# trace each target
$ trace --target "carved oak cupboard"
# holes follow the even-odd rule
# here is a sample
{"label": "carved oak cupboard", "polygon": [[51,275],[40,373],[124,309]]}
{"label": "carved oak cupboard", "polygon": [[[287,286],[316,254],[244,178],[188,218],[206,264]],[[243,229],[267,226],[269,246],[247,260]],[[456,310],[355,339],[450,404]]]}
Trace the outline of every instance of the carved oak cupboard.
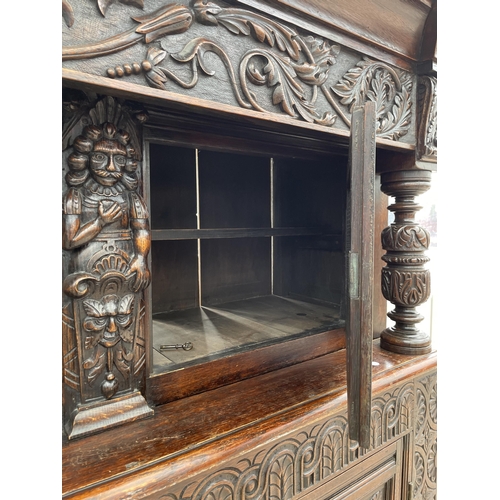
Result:
{"label": "carved oak cupboard", "polygon": [[436,355],[428,333],[421,331],[418,307],[430,297],[429,232],[416,223],[417,197],[429,189],[437,158],[436,4],[430,0],[373,2],[263,1],[63,0],[62,279],[63,497],[111,499],[427,499],[436,497]]}

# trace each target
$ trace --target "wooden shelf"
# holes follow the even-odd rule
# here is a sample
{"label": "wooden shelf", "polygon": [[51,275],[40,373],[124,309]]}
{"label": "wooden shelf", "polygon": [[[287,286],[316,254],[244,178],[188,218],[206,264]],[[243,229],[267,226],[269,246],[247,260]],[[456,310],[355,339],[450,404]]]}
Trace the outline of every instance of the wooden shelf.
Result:
{"label": "wooden shelf", "polygon": [[151,231],[152,241],[199,239],[234,238],[265,237],[307,236],[337,236],[340,242],[342,237],[341,233],[333,231],[331,228],[317,227],[289,227],[287,228],[235,228],[213,229],[157,229]]}

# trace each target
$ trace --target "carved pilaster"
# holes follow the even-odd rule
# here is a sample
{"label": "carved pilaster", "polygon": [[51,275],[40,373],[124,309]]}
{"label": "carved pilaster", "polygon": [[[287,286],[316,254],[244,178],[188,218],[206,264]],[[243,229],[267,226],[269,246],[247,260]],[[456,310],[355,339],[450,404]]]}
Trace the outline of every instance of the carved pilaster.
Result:
{"label": "carved pilaster", "polygon": [[435,500],[437,492],[437,377],[435,373],[424,377],[417,381],[416,386],[416,417],[415,440],[414,463],[414,477],[413,500]]}
{"label": "carved pilaster", "polygon": [[382,291],[385,298],[395,305],[395,309],[388,313],[388,317],[395,322],[394,326],[387,328],[381,335],[381,345],[384,349],[403,354],[421,354],[431,352],[430,335],[419,330],[416,325],[424,319],[415,309],[430,297],[430,272],[424,265],[430,260],[425,254],[430,242],[430,236],[426,229],[415,223],[415,213],[422,208],[415,201],[415,197],[427,191],[430,187],[431,171],[421,170],[392,172],[383,174],[381,188],[384,193],[395,198],[395,203],[388,207],[395,215],[395,221],[382,232],[382,246],[387,253],[382,257],[387,265],[382,270]]}
{"label": "carved pilaster", "polygon": [[72,102],[67,110],[70,114],[63,131],[63,154],[66,188],[63,194],[63,243],[65,266],[63,273],[63,369],[64,423],[69,439],[153,414],[140,391],[144,389],[147,342],[144,324],[144,290],[149,284],[149,271],[145,262],[150,246],[150,237],[148,213],[139,191],[138,164],[140,157],[140,144],[134,121],[115,99],[108,97],[93,104]]}

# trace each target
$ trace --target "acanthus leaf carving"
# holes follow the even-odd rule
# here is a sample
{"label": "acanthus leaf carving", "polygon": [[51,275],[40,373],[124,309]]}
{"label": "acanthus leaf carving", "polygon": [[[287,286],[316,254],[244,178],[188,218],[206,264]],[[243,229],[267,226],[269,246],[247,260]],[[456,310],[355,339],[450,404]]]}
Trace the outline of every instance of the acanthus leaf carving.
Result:
{"label": "acanthus leaf carving", "polygon": [[301,49],[300,39],[296,31],[282,24],[272,21],[261,15],[248,11],[240,9],[225,9],[212,2],[207,2],[204,0],[196,0],[193,5],[193,9],[197,20],[204,24],[218,25],[219,23],[234,34],[247,36],[251,35],[259,42],[268,44],[271,47],[277,47],[280,51],[285,52],[295,61],[299,60]]}
{"label": "acanthus leaf carving", "polygon": [[397,140],[408,133],[411,123],[412,107],[411,92],[413,85],[410,75],[403,72],[399,73],[387,64],[372,60],[365,56],[355,67],[350,69],[331,89],[336,95],[341,97],[340,103],[348,107],[350,112],[357,106],[369,100],[376,102],[377,128],[376,134],[380,137],[385,137]]}
{"label": "acanthus leaf carving", "polygon": [[[160,40],[161,48],[149,46],[144,61],[124,63],[106,70],[107,77],[118,78],[144,73],[146,83],[154,88],[166,90],[169,81],[185,89],[193,89],[198,83],[199,70],[208,76],[214,75],[204,60],[205,52],[213,52],[221,59],[228,73],[231,87],[237,103],[241,107],[262,112],[275,112],[275,106],[291,117],[326,126],[333,126],[338,115],[350,129],[350,117],[353,107],[368,100],[375,101],[377,109],[377,136],[397,141],[409,132],[412,118],[412,93],[413,81],[410,74],[395,69],[384,63],[365,57],[333,86],[328,82],[331,66],[335,64],[340,47],[312,37],[299,35],[296,30],[286,25],[249,10],[222,7],[214,2],[195,0],[190,8],[177,4],[168,4],[147,15],[132,17],[139,26],[91,45],[63,48],[63,60],[88,59],[112,54],[126,49],[140,42],[147,44]],[[234,69],[226,50],[220,43],[205,36],[195,38],[185,44],[183,49],[170,54],[164,37],[186,32],[194,21],[212,27],[221,26],[236,36],[252,37],[257,42],[267,45],[270,49],[251,49],[241,56],[239,67]],[[167,62],[168,58],[190,64],[191,76],[188,80],[176,74],[178,67],[170,69]],[[249,85],[270,87],[270,106],[263,105]],[[332,110],[318,111],[317,106],[318,89],[323,93]]]}

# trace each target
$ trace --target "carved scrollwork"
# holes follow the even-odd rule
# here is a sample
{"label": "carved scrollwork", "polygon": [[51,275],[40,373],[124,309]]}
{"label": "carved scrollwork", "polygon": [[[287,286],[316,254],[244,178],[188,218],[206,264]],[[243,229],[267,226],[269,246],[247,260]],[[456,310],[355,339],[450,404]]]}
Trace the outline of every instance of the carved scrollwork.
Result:
{"label": "carved scrollwork", "polygon": [[[88,59],[112,54],[126,49],[142,41],[146,43],[150,43],[167,35],[181,33],[187,30],[190,26],[194,16],[189,8],[176,4],[169,4],[149,14],[131,18],[140,25],[113,37],[97,42],[94,44],[72,47],[63,47],[62,56],[62,61],[69,60]],[[121,67],[118,71],[118,76],[122,76],[128,73],[121,74]]]}
{"label": "carved scrollwork", "polygon": [[74,21],[74,14],[73,9],[69,2],[66,0],[62,0],[62,16],[67,26],[70,27],[73,25]]}
{"label": "carved scrollwork", "polygon": [[[144,74],[147,85],[166,91],[171,83],[186,89],[193,89],[199,83],[199,75],[215,76],[206,60],[207,52],[215,54],[222,62],[228,75],[231,88],[237,103],[240,107],[261,112],[276,112],[277,108],[289,116],[325,126],[333,126],[338,116],[349,127],[352,108],[368,100],[375,101],[377,110],[377,136],[398,140],[409,132],[412,115],[412,79],[409,74],[395,69],[384,63],[365,58],[349,71],[333,86],[328,82],[332,66],[336,64],[341,47],[310,36],[302,36],[296,29],[249,10],[227,7],[205,0],[194,0],[190,7],[177,4],[168,4],[151,13],[131,18],[139,25],[120,34],[89,45],[63,48],[63,61],[94,58],[117,53],[139,43],[145,43],[147,47],[143,60],[128,61],[106,69],[106,75],[112,79]],[[221,27],[235,36],[249,37],[266,47],[251,48],[241,55],[238,65],[231,61],[229,50],[217,39],[210,37],[211,30],[186,42],[181,50],[171,51],[167,37],[188,31],[194,22],[214,28]],[[191,73],[187,78],[177,63],[186,64]],[[326,100],[320,111],[318,97],[320,91]],[[270,93],[257,92],[258,87],[267,87]]]}

